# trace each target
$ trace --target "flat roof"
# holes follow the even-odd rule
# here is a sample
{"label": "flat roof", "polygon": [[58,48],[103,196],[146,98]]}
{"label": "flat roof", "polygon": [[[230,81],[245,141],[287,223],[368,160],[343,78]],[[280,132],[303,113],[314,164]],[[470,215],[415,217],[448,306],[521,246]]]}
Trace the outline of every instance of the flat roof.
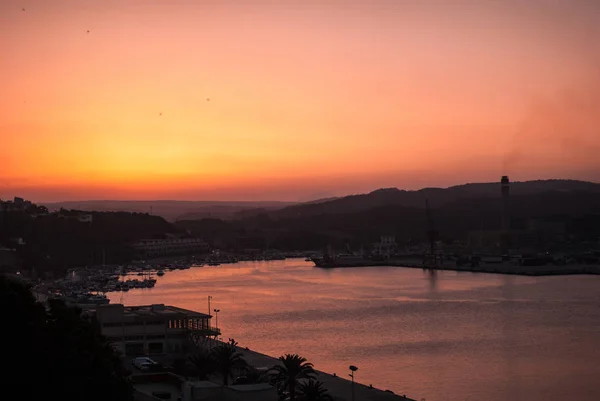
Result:
{"label": "flat roof", "polygon": [[96,307],[96,311],[104,309],[106,310],[122,308],[124,317],[146,317],[150,316],[173,317],[184,315],[187,318],[210,318],[210,315],[186,309],[168,305],[158,304],[135,306],[125,306],[121,304],[111,304],[107,305],[100,305]]}

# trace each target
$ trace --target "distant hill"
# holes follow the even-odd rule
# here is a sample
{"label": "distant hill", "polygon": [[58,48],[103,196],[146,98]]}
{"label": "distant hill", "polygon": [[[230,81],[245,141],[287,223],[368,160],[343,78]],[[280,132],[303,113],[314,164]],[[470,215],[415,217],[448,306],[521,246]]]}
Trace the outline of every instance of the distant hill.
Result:
{"label": "distant hill", "polygon": [[[423,208],[427,199],[433,208],[464,199],[487,197],[500,197],[500,183],[473,183],[444,188],[426,188],[414,191],[409,191],[392,188],[379,189],[367,194],[353,195],[337,199],[315,203],[306,203],[289,206],[268,214],[273,218],[280,219],[328,214],[341,214],[357,212],[390,205],[406,207]],[[577,191],[592,192],[600,192],[600,184],[582,181],[570,180],[536,180],[538,181],[511,182],[511,196],[527,195],[552,191],[567,192]]]}
{"label": "distant hill", "polygon": [[[274,218],[267,214],[250,217],[242,220],[222,221],[212,219],[179,222],[175,225],[209,239],[214,245],[224,248],[249,248],[266,247],[289,250],[306,249],[321,249],[328,245],[344,250],[344,244],[349,244],[355,249],[376,241],[382,235],[394,235],[400,243],[426,241],[428,226],[426,212],[422,206],[404,206],[396,204],[387,204],[357,211],[341,212],[335,209],[329,213]],[[592,191],[566,190],[552,190],[537,192],[533,189],[520,186],[524,190],[512,195],[510,202],[511,226],[515,229],[525,229],[530,219],[564,222],[575,241],[587,239],[596,240],[600,235],[600,190],[594,186]],[[499,195],[499,184],[493,184],[498,191],[477,197],[461,199],[432,207],[431,211],[435,226],[443,240],[466,240],[470,231],[481,230],[497,230],[501,228],[502,201]]]}
{"label": "distant hill", "polygon": [[98,264],[103,262],[112,263],[128,262],[134,256],[129,244],[137,239],[164,238],[171,234],[186,235],[183,231],[159,216],[151,216],[147,214],[123,212],[85,212],[93,218],[87,222],[74,218],[82,213],[74,210],[61,213],[39,214],[31,214],[25,210],[8,212],[0,212],[0,245],[13,243],[12,238],[22,238],[24,244],[17,247],[17,253],[23,261],[23,266],[29,269],[33,266],[39,272],[56,271],[62,274],[67,268]]}
{"label": "distant hill", "polygon": [[86,211],[125,212],[148,213],[162,217],[169,221],[182,220],[190,220],[206,218],[217,218],[226,220],[233,218],[236,213],[243,210],[261,208],[270,211],[293,205],[293,202],[259,201],[255,202],[249,201],[234,202],[222,201],[176,201],[172,200],[138,201],[95,200],[87,201],[70,201],[51,203],[41,203],[51,210],[56,210],[61,208],[82,210]]}

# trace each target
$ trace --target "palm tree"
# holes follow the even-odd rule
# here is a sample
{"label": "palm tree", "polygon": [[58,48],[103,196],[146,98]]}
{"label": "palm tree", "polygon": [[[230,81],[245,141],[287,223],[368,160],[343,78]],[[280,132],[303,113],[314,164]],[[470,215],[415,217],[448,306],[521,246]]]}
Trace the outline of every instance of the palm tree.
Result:
{"label": "palm tree", "polygon": [[200,348],[196,353],[189,358],[190,362],[195,366],[197,371],[198,379],[203,380],[207,380],[209,376],[213,374],[216,370],[216,365],[214,360],[211,355],[207,350]]}
{"label": "palm tree", "polygon": [[215,364],[217,371],[221,374],[224,385],[228,385],[229,379],[233,374],[246,368],[247,364],[243,357],[243,354],[237,351],[235,346],[229,343],[225,344],[222,344],[216,347],[211,350],[211,356]]}
{"label": "palm tree", "polygon": [[309,379],[308,381],[298,383],[298,395],[300,401],[333,401],[333,397],[329,394],[327,389],[323,387],[323,383],[317,380]]}
{"label": "palm tree", "polygon": [[312,363],[308,363],[306,358],[301,357],[296,354],[287,354],[279,358],[282,364],[273,366],[270,370],[275,373],[275,380],[279,385],[281,390],[287,390],[290,401],[294,401],[296,394],[296,386],[299,379],[309,378],[307,379],[315,378],[316,373],[314,371]]}

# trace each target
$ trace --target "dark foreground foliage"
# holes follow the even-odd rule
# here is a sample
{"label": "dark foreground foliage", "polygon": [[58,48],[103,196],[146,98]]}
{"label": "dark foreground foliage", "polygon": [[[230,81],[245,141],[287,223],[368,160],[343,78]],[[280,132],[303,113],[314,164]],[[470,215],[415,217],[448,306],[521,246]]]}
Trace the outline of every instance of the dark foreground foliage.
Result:
{"label": "dark foreground foliage", "polygon": [[0,303],[5,309],[5,324],[2,331],[8,358],[4,360],[4,368],[3,376],[4,390],[13,394],[14,399],[24,400],[99,401],[123,401],[132,399],[132,387],[127,378],[118,357],[94,324],[82,317],[79,310],[67,306],[61,301],[50,301],[47,308],[37,302],[27,287],[23,284],[0,275]]}

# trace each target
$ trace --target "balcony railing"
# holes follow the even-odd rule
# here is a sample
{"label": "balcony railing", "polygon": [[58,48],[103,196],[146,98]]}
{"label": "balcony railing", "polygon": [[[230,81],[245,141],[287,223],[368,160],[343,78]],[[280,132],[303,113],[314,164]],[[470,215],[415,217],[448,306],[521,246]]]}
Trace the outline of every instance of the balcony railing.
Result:
{"label": "balcony railing", "polygon": [[187,332],[191,334],[210,337],[211,336],[217,336],[221,335],[220,329],[215,327],[198,327],[194,328],[190,326],[188,327],[168,328],[168,332],[182,333]]}
{"label": "balcony railing", "polygon": [[195,334],[205,336],[217,336],[221,335],[221,332],[219,328],[215,327],[203,327],[205,328],[199,327],[201,328],[188,328],[189,331]]}

